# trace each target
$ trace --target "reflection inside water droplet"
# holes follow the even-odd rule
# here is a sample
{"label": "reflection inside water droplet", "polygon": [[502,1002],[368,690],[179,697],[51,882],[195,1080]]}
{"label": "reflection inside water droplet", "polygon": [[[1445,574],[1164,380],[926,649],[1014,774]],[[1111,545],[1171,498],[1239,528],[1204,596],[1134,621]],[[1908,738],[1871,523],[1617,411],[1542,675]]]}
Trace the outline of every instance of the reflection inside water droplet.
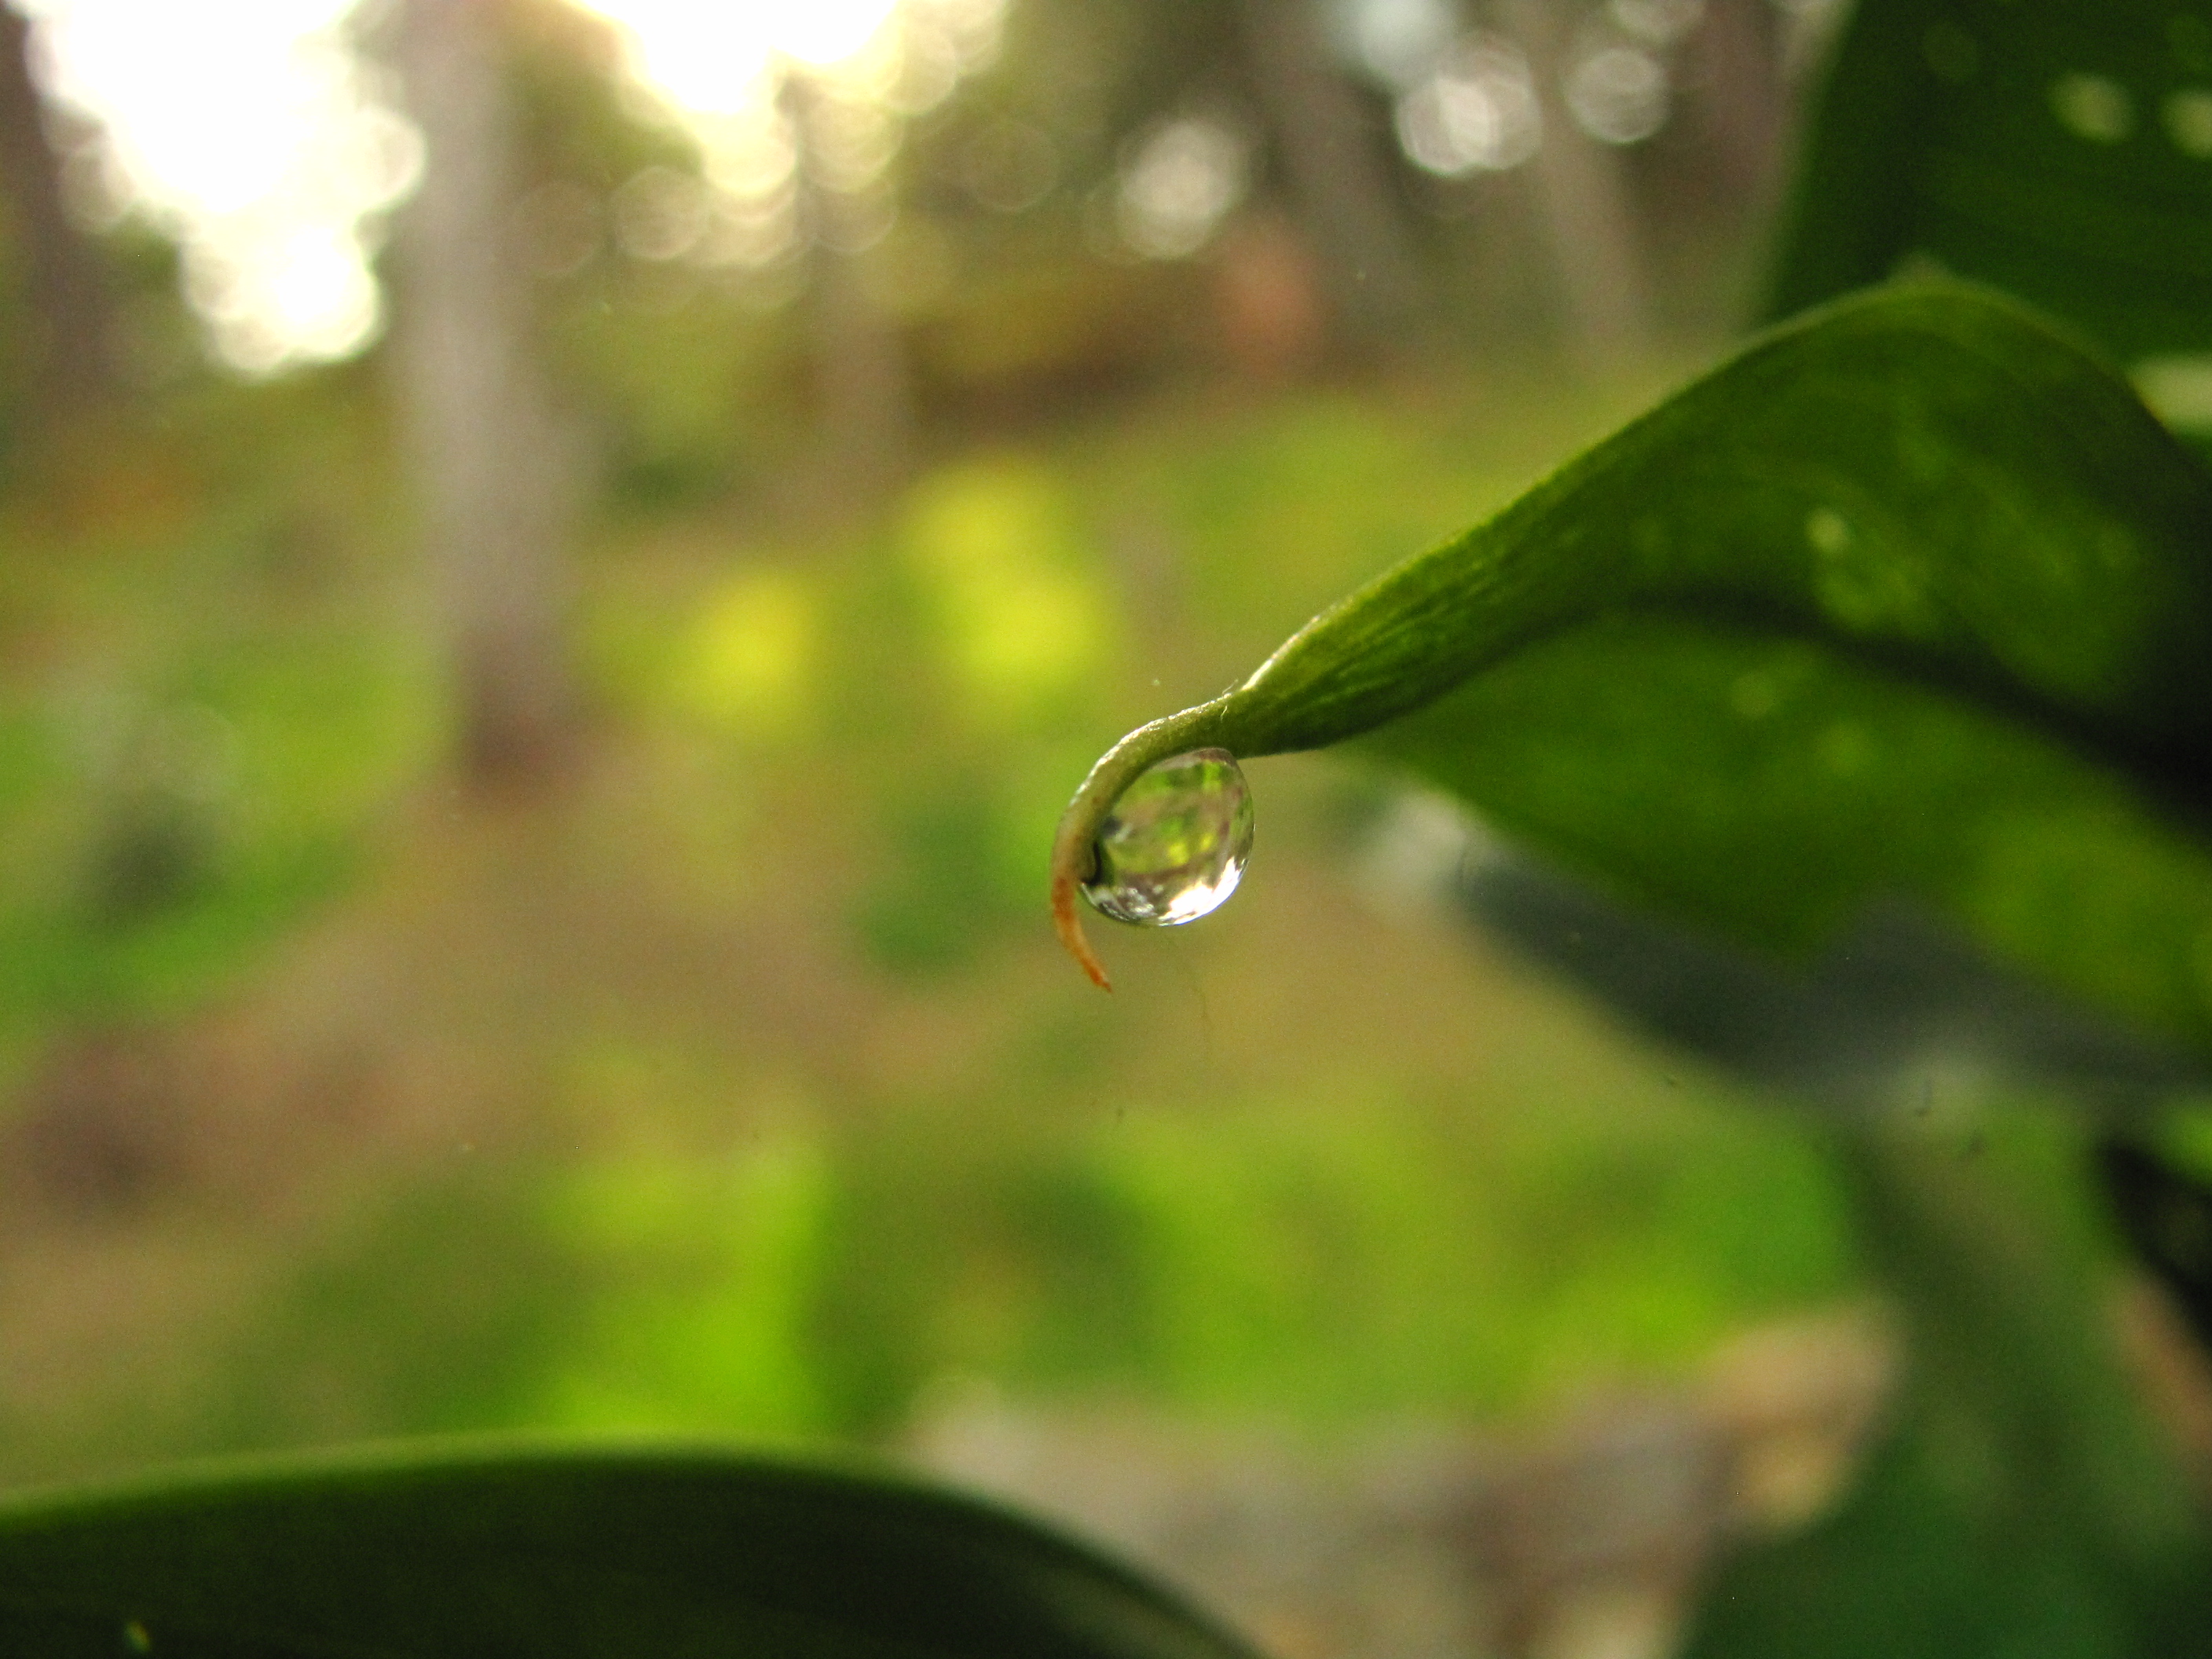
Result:
{"label": "reflection inside water droplet", "polygon": [[1233,757],[1224,749],[1199,749],[1161,762],[1142,774],[1116,801],[1096,842],[1096,869],[1082,890],[1093,908],[1110,918],[1139,925],[1167,926],[1189,922],[1214,910],[1235,891],[1250,849],[1254,820],[1248,786]]}

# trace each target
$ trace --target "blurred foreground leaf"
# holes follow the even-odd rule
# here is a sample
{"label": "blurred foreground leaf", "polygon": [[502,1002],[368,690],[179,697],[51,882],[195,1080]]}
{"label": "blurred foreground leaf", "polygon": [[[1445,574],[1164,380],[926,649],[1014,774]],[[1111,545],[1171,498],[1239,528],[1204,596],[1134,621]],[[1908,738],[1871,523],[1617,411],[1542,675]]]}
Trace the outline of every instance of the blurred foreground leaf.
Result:
{"label": "blurred foreground leaf", "polygon": [[744,1654],[753,1659],[1012,1655],[1086,1659],[1237,1659],[1249,1651],[1130,1574],[1035,1526],[978,1504],[899,1483],[708,1452],[462,1449],[301,1459],[203,1471],[85,1493],[19,1498],[0,1508],[0,1651],[59,1658],[149,1652],[167,1656],[574,1656]]}
{"label": "blurred foreground leaf", "polygon": [[2212,860],[2198,830],[2212,759],[2212,478],[2110,370],[2026,310],[1984,291],[1947,286],[1895,289],[1848,301],[1778,331],[1579,459],[1489,522],[1387,573],[1312,621],[1232,692],[1132,733],[1096,768],[1065,818],[1054,858],[1062,929],[1100,817],[1133,777],[1164,757],[1212,744],[1248,757],[1361,738],[1584,872],[1686,921],[1770,946],[1805,949],[1876,902],[1903,897],[1946,916],[1990,951],[2170,1042],[2212,1049]]}

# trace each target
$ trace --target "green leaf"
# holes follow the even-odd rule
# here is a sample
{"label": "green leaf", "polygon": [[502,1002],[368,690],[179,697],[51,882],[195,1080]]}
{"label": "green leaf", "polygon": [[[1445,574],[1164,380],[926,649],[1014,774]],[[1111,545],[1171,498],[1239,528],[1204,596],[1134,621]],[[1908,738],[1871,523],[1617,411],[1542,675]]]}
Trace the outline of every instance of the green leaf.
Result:
{"label": "green leaf", "polygon": [[1114,795],[1157,759],[1210,744],[1247,757],[1360,738],[1579,866],[1692,921],[1773,945],[1809,945],[1874,900],[1905,895],[1950,916],[1996,952],[2065,983],[2141,1028],[2212,1049],[2212,863],[2197,829],[2212,760],[2212,479],[2110,369],[2012,301],[1951,285],[1895,289],[1846,301],[1778,331],[1581,458],[1486,525],[1396,568],[1313,620],[1232,692],[1131,734],[1100,763],[1069,810],[1054,855],[1063,933],[1087,849]]}
{"label": "green leaf", "polygon": [[1770,306],[1780,316],[1888,277],[1902,265],[1928,264],[2001,287],[2066,318],[2124,356],[2212,351],[2212,20],[2162,0],[2097,0],[2097,3],[2021,5],[2010,0],[1860,0],[1822,83],[1802,154]]}
{"label": "green leaf", "polygon": [[0,1652],[71,1656],[471,1656],[471,1659],[690,1654],[821,1659],[1021,1655],[1083,1659],[1248,1659],[1249,1650],[1134,1576],[1039,1528],[979,1504],[896,1481],[707,1452],[459,1448],[288,1460],[0,1504]]}
{"label": "green leaf", "polygon": [[1480,808],[1492,823],[1650,907],[1782,953],[1806,955],[1846,928],[1877,898],[1911,898],[1957,922],[1992,953],[2113,1012],[2141,1032],[2189,1042],[2208,1038],[2206,941],[2212,939],[2212,862],[2123,771],[2097,765],[2044,732],[1818,642],[1668,617],[1623,615],[1535,644],[1443,701],[1375,734],[1367,746]]}

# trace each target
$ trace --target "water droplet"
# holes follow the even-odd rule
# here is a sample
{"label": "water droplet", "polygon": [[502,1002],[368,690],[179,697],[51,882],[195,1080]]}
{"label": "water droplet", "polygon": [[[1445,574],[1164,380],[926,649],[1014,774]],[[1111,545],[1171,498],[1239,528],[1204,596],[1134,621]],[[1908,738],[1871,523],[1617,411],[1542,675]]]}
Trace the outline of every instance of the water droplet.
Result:
{"label": "water droplet", "polygon": [[132,1620],[125,1622],[121,1629],[125,1646],[133,1654],[150,1654],[153,1650],[151,1637],[146,1626],[139,1620]]}
{"label": "water droplet", "polygon": [[1250,850],[1254,819],[1249,788],[1234,757],[1225,750],[1207,747],[1172,757],[1146,770],[1116,800],[1096,843],[1096,871],[1082,889],[1091,906],[1110,918],[1142,926],[1184,924],[1213,911],[1235,891]]}

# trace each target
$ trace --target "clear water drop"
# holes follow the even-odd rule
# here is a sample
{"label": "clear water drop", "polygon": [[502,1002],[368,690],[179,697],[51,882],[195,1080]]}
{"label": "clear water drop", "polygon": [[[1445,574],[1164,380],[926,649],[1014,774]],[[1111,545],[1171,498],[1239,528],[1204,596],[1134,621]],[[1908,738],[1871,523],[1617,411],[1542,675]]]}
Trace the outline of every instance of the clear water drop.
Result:
{"label": "clear water drop", "polygon": [[1095,844],[1095,871],[1082,890],[1095,909],[1115,920],[1144,926],[1178,926],[1209,914],[1231,897],[1241,878],[1252,842],[1254,818],[1249,787],[1234,758],[1226,750],[1206,747],[1160,762],[1142,774],[1115,801]]}

